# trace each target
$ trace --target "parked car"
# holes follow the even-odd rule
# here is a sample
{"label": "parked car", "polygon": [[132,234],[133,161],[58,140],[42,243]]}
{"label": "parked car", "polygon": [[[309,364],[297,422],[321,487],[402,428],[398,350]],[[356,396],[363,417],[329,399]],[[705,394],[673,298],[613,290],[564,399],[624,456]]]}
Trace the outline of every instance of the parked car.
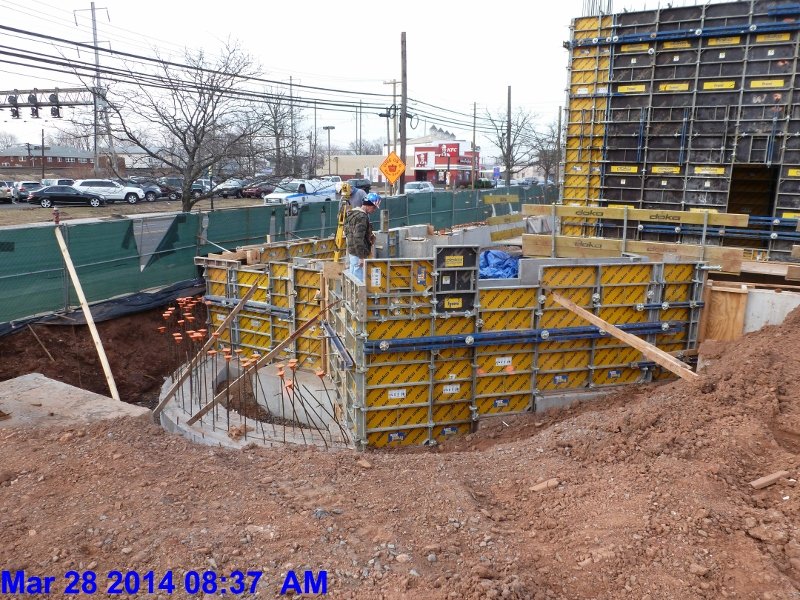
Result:
{"label": "parked car", "polygon": [[275,190],[275,184],[269,181],[259,181],[246,186],[243,188],[241,193],[244,198],[264,198]]}
{"label": "parked car", "polygon": [[316,202],[332,201],[336,199],[335,190],[329,183],[318,180],[307,180],[297,179],[276,186],[275,190],[264,198],[264,204],[267,205],[279,203],[288,206],[290,215],[297,215],[304,204]]}
{"label": "parked car", "polygon": [[14,181],[0,181],[0,201],[10,203],[13,201],[13,189]]}
{"label": "parked car", "polygon": [[44,208],[48,208],[54,205],[64,205],[87,204],[93,207],[98,207],[106,204],[106,199],[102,196],[94,193],[82,191],[71,186],[48,186],[33,191],[28,195],[27,202],[31,204],[38,204]]}
{"label": "parked car", "polygon": [[324,176],[320,178],[323,181],[328,182],[333,184],[337,194],[341,194],[342,186],[343,181],[341,177],[337,175],[330,175],[328,176]]}
{"label": "parked car", "polygon": [[14,201],[19,202],[27,200],[28,194],[32,191],[42,187],[41,183],[34,181],[22,181],[20,182],[15,182],[12,192]]}
{"label": "parked car", "polygon": [[[162,177],[157,180],[157,185],[161,188],[161,197],[166,197],[170,200],[178,200],[182,199],[183,187],[183,178],[177,177]],[[198,181],[192,184],[192,196],[198,198],[209,191],[203,184]]]}
{"label": "parked car", "polygon": [[427,181],[413,181],[405,184],[405,194],[426,193],[430,193],[434,192],[434,187],[432,183]]}
{"label": "parked car", "polygon": [[73,182],[73,187],[81,191],[92,193],[105,198],[107,202],[125,201],[130,204],[134,204],[146,197],[141,187],[136,187],[119,183],[112,180],[100,179],[86,179]]}
{"label": "parked car", "polygon": [[131,180],[127,182],[122,182],[123,184],[141,188],[144,194],[144,199],[149,202],[152,202],[165,196],[161,187],[153,181],[140,180]]}
{"label": "parked car", "polygon": [[368,193],[370,192],[371,188],[371,182],[369,179],[359,178],[353,178],[355,179],[350,179],[346,182],[353,188],[358,188],[363,190]]}
{"label": "parked car", "polygon": [[475,189],[490,189],[494,187],[494,183],[493,180],[486,178],[480,178],[475,180]]}
{"label": "parked car", "polygon": [[72,186],[75,180],[67,178],[68,179],[42,179],[40,183],[43,187],[52,186]]}
{"label": "parked car", "polygon": [[219,195],[223,198],[231,197],[238,198],[242,197],[242,193],[243,189],[246,184],[243,180],[235,179],[229,179],[215,187],[213,191],[215,195]]}

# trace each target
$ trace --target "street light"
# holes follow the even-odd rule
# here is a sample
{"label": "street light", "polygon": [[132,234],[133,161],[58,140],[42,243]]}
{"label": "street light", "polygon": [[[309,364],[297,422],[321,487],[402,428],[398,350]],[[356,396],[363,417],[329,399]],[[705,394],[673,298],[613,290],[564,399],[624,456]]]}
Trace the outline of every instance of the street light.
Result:
{"label": "street light", "polygon": [[328,143],[328,175],[331,175],[331,153],[330,138],[330,134],[331,130],[335,129],[335,126],[324,126],[323,129],[327,131]]}

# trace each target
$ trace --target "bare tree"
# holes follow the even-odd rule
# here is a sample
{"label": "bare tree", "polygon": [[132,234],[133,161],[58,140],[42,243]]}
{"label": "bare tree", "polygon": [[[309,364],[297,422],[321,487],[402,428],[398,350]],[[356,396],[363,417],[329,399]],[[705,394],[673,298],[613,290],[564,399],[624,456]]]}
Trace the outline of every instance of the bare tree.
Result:
{"label": "bare tree", "polygon": [[93,150],[93,126],[90,122],[74,121],[65,121],[57,126],[55,130],[47,134],[46,141],[49,145],[61,146],[78,149],[90,152]]}
{"label": "bare tree", "polygon": [[110,116],[109,129],[114,139],[134,145],[183,177],[182,208],[188,212],[198,199],[192,196],[192,183],[212,169],[220,168],[239,145],[264,130],[266,123],[256,104],[242,92],[246,80],[259,74],[254,61],[235,44],[228,43],[216,58],[208,58],[203,51],[186,52],[183,66],[161,61],[153,78],[137,77],[138,85],[109,88],[102,97]]}
{"label": "bare tree", "polygon": [[519,172],[526,166],[530,164],[535,153],[535,132],[533,124],[535,116],[521,109],[517,109],[511,116],[511,135],[510,154],[508,150],[507,113],[494,115],[487,110],[486,117],[490,121],[493,131],[488,136],[491,143],[499,149],[502,163],[505,167],[507,181],[514,174]]}
{"label": "bare tree", "polygon": [[274,175],[295,175],[295,160],[291,153],[299,142],[292,143],[291,137],[292,129],[291,123],[293,110],[288,97],[284,93],[273,90],[269,92],[271,100],[265,105],[266,118],[265,129],[267,137],[272,140],[271,154],[274,160]]}
{"label": "bare tree", "polygon": [[381,139],[375,139],[377,140],[369,141],[361,140],[360,144],[356,141],[350,142],[348,146],[348,153],[356,155],[360,154],[365,155],[381,155],[383,151],[383,143]]}
{"label": "bare tree", "polygon": [[15,145],[18,143],[18,139],[16,135],[6,132],[0,132],[0,148],[4,149]]}
{"label": "bare tree", "polygon": [[556,122],[551,122],[545,126],[544,130],[535,132],[533,141],[534,143],[534,151],[531,162],[531,165],[539,168],[543,172],[545,187],[550,179],[558,173],[558,166],[561,160],[560,151],[558,126]]}

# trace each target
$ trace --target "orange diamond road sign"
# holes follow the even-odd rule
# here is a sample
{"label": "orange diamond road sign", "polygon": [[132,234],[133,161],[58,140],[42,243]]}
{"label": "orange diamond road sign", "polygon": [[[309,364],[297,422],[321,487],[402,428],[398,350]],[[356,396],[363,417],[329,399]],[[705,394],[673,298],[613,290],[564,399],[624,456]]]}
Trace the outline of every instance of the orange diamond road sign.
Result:
{"label": "orange diamond road sign", "polygon": [[385,175],[390,184],[394,184],[406,170],[406,165],[397,155],[393,150],[383,162],[380,167],[380,171]]}

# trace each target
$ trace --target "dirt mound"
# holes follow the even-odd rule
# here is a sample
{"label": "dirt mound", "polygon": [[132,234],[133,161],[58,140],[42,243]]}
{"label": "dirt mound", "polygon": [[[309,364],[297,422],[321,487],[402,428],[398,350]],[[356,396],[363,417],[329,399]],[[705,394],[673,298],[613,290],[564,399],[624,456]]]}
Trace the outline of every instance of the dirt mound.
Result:
{"label": "dirt mound", "polygon": [[[1,433],[0,557],[5,567],[61,577],[68,569],[91,569],[103,574],[112,569],[181,573],[187,570],[264,570],[259,597],[274,597],[287,569],[328,569],[331,598],[467,598],[632,598],[669,599],[736,597],[766,599],[800,598],[800,540],[797,485],[800,400],[800,313],[793,313],[783,326],[767,328],[728,345],[717,345],[698,383],[676,382],[631,390],[565,410],[485,421],[477,433],[434,449],[367,453],[288,448],[233,451],[195,446],[140,419],[125,419],[69,430],[11,430]],[[791,476],[757,491],[748,482],[784,468]],[[179,590],[169,597],[188,597]]]}

